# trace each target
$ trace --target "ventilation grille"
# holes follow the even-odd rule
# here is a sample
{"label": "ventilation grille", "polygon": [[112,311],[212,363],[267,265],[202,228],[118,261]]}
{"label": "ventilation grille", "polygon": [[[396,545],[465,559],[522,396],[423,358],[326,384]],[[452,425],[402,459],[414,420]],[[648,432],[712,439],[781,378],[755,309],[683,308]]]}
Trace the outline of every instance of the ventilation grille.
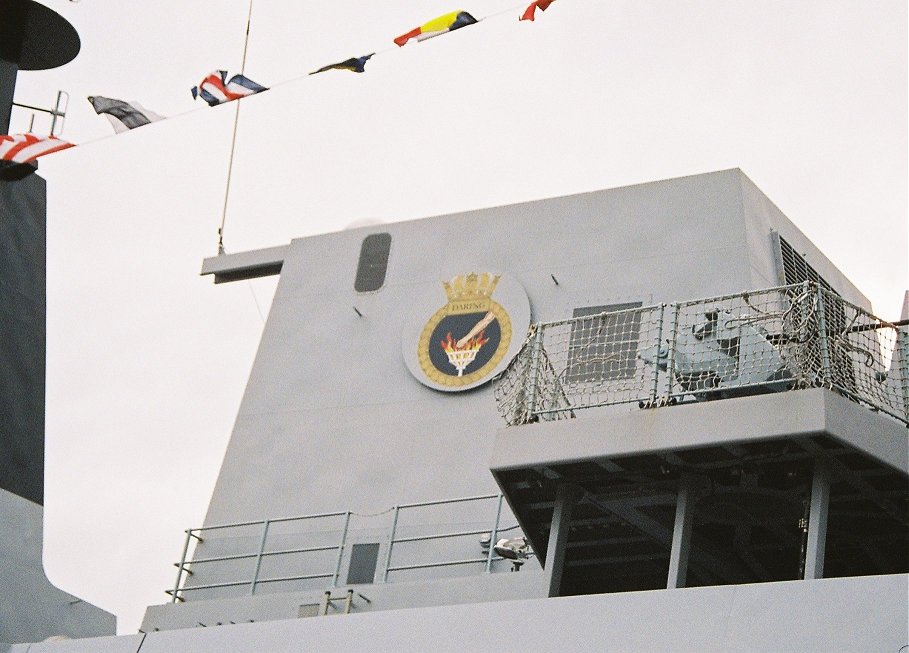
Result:
{"label": "ventilation grille", "polygon": [[808,281],[817,283],[827,290],[839,294],[805,259],[802,255],[797,252],[785,239],[779,237],[780,250],[783,268],[784,285],[798,284]]}

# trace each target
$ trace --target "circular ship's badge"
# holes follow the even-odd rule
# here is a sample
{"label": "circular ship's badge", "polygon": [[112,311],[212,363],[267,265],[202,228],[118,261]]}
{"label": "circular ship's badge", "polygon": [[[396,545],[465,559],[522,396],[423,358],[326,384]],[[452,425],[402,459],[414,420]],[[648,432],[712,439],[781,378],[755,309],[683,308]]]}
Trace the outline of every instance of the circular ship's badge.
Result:
{"label": "circular ship's badge", "polygon": [[[499,291],[502,296],[511,298],[511,302],[503,300],[506,305],[516,304],[518,321],[514,324],[509,311],[492,297],[503,276],[484,272],[456,276],[449,282],[442,282],[448,302],[434,313],[423,325],[416,346],[416,357],[407,356],[409,368],[421,382],[436,389],[454,391],[472,388],[485,382],[504,367],[513,355],[516,327],[520,340],[529,322],[529,306],[523,290],[513,281],[506,280],[502,285],[511,286],[510,291]],[[405,356],[408,344],[405,340]]]}

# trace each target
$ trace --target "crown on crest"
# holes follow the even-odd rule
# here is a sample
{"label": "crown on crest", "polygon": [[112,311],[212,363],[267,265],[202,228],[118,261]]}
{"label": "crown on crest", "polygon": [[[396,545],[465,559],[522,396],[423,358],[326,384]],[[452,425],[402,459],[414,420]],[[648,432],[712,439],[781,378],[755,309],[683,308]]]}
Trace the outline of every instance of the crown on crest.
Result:
{"label": "crown on crest", "polygon": [[472,272],[465,276],[457,275],[449,282],[443,283],[449,302],[482,299],[490,298],[499,280],[500,275],[492,275],[488,273],[477,274]]}

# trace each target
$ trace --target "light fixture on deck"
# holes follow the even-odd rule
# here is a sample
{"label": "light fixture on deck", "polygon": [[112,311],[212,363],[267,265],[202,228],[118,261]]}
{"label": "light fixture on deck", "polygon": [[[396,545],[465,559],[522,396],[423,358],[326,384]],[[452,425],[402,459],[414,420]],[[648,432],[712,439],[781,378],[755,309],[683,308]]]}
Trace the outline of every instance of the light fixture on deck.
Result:
{"label": "light fixture on deck", "polygon": [[494,547],[495,553],[512,562],[512,571],[518,571],[528,558],[534,554],[530,546],[525,537],[518,537],[514,538],[503,538],[497,541]]}

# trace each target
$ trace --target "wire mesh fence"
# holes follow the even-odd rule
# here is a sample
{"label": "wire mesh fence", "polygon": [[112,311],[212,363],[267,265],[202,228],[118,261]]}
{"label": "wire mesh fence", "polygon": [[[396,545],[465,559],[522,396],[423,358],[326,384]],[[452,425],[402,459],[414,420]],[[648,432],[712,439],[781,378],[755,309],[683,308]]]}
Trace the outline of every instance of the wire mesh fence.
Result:
{"label": "wire mesh fence", "polygon": [[656,369],[640,357],[642,344],[659,342],[664,306],[657,306],[600,313],[561,321],[539,324],[533,327],[523,348],[511,365],[497,380],[496,393],[500,408],[509,424],[571,417],[574,407],[587,407],[647,401],[654,395],[657,380]]}
{"label": "wire mesh fence", "polygon": [[[829,383],[831,387],[855,400],[909,422],[909,355],[909,325],[898,326],[881,321],[862,309],[844,301],[829,291],[821,290],[819,303],[824,309],[820,314],[826,325],[821,327],[826,335],[826,352],[829,362]],[[890,357],[881,354],[890,351]]]}
{"label": "wire mesh fence", "polygon": [[616,311],[533,325],[521,351],[496,381],[495,395],[501,413],[509,425],[575,416],[576,409],[632,404],[645,408],[696,400],[701,401],[824,386],[909,424],[909,353],[908,327],[888,323],[813,282],[801,284],[699,300]]}

